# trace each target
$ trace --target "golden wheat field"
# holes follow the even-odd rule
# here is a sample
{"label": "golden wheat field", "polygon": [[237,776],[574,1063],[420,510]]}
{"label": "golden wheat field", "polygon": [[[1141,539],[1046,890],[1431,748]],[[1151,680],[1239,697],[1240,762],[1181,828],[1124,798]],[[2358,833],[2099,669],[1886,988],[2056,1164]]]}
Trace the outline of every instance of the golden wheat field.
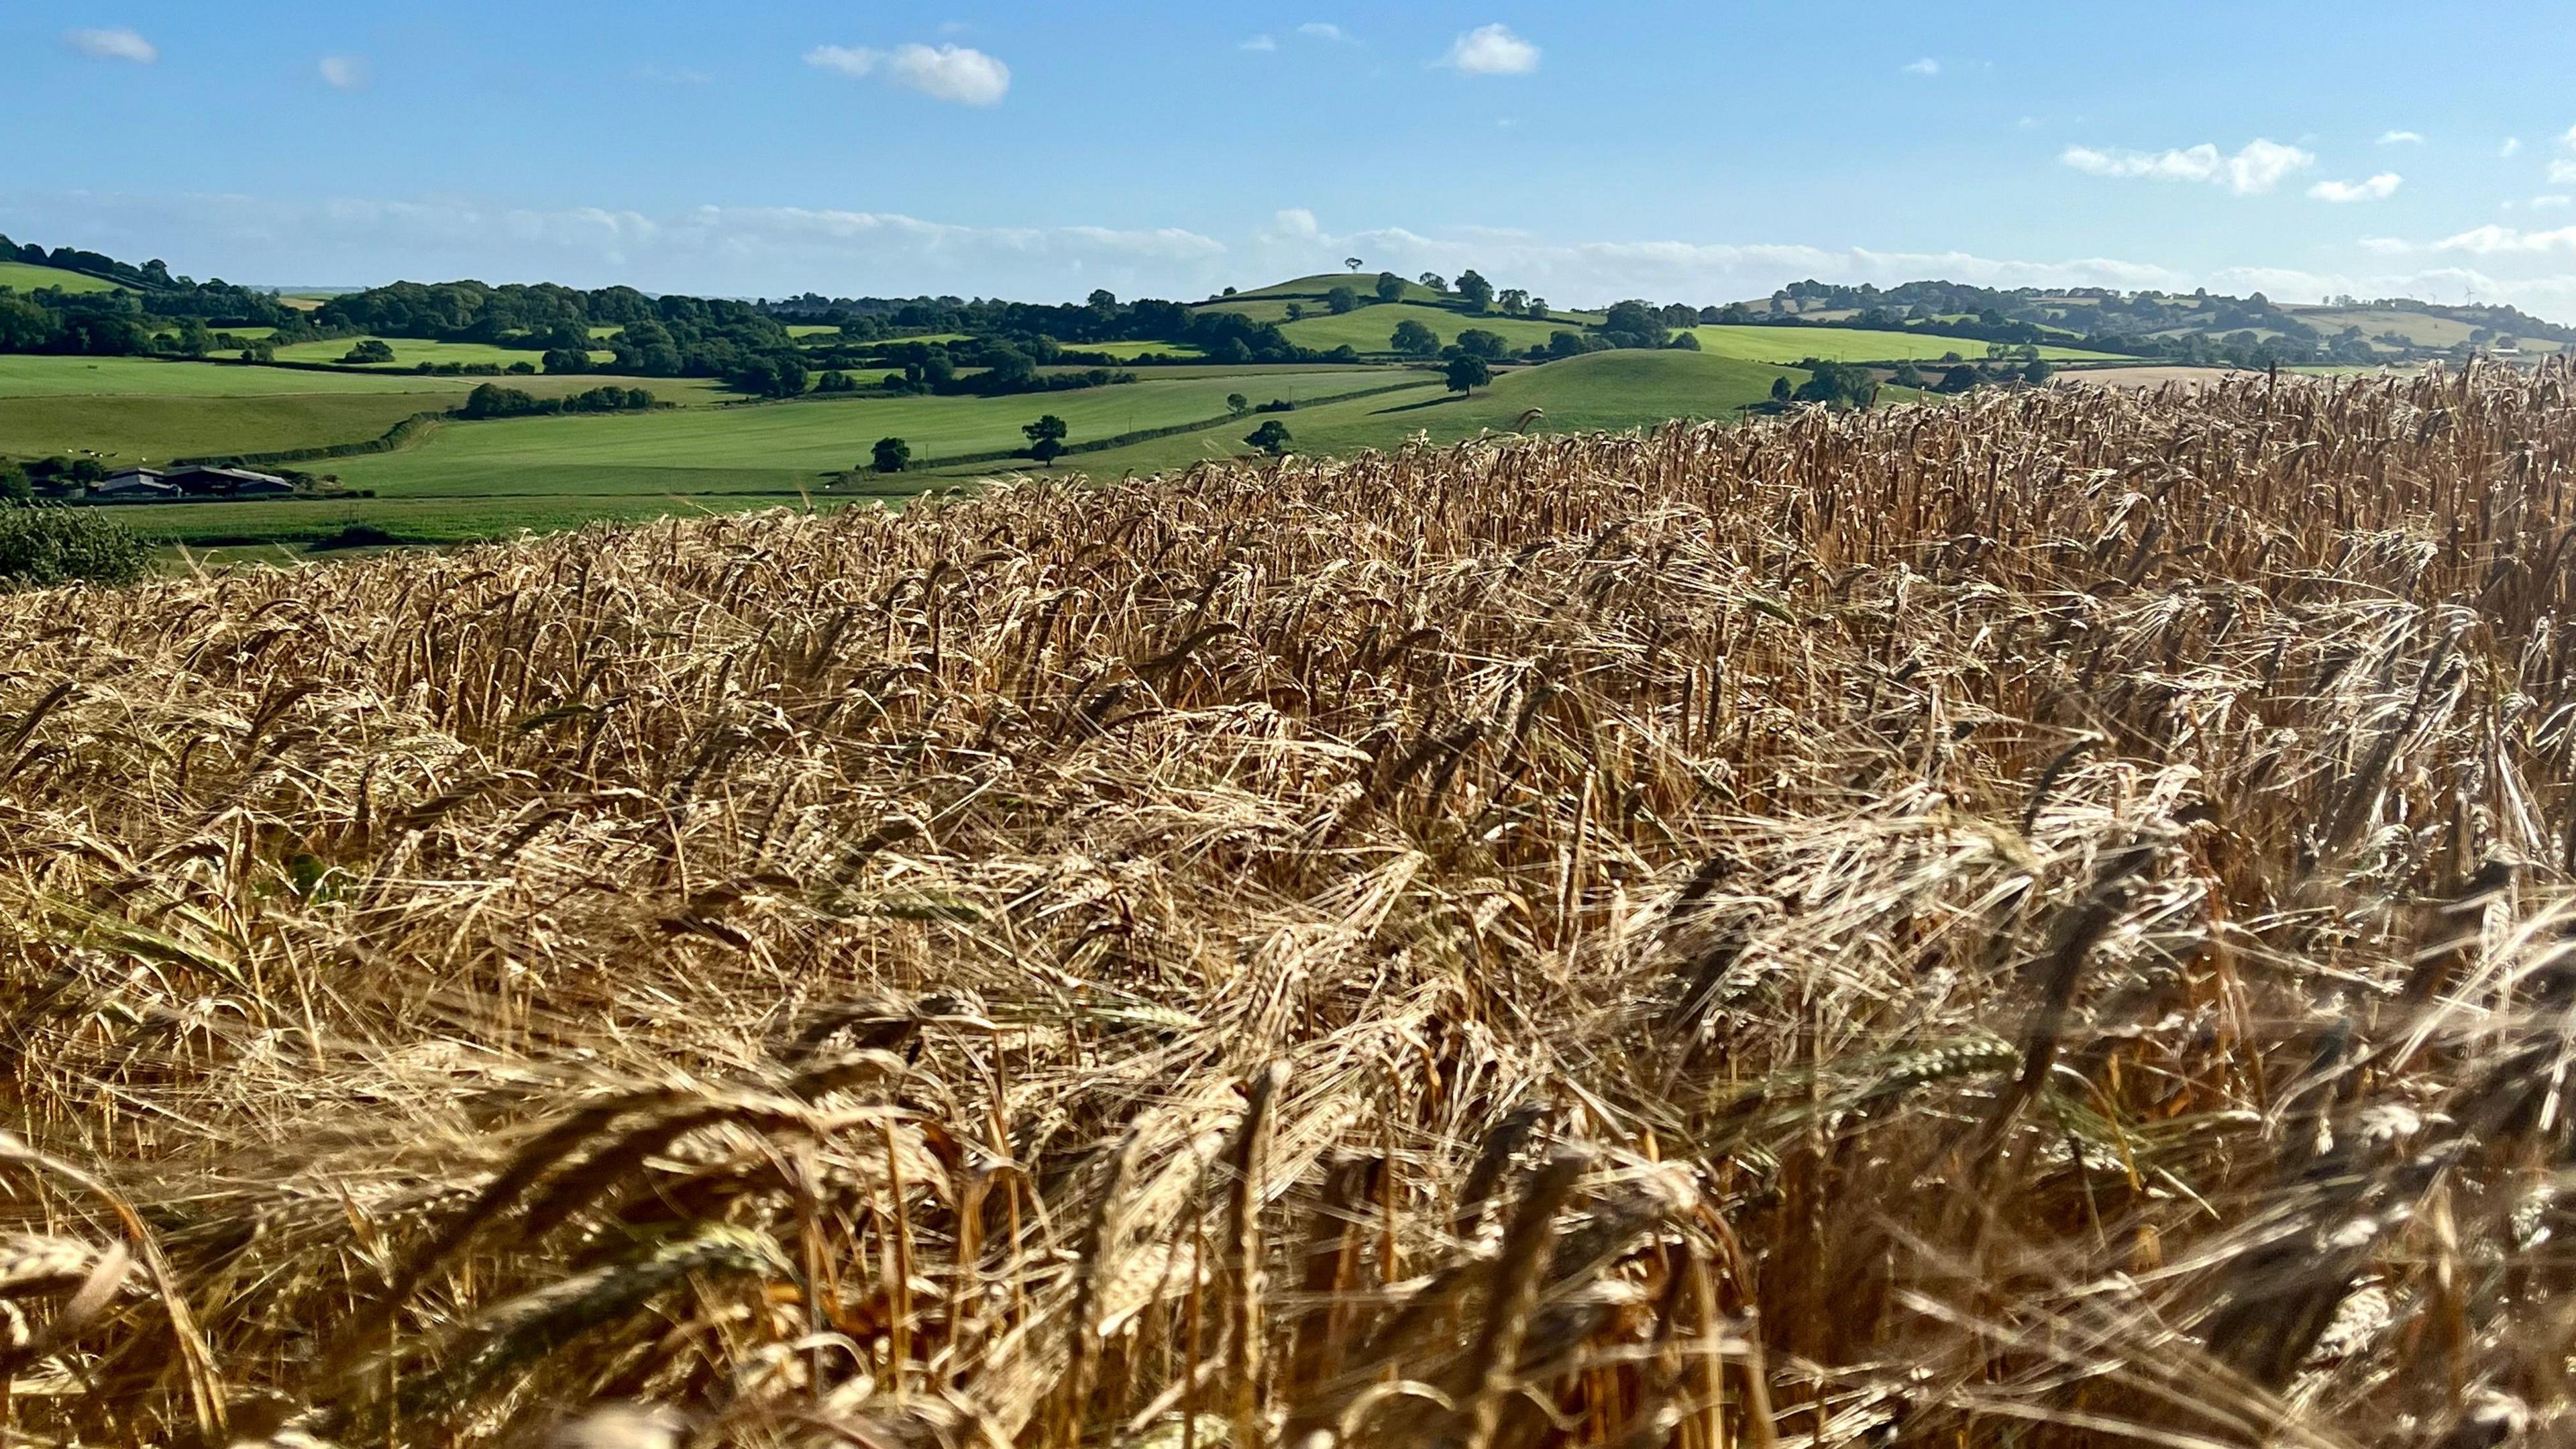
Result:
{"label": "golden wheat field", "polygon": [[2576,377],[2536,374],[1983,396],[1964,404],[1197,470],[1097,489],[1031,481],[888,513],[703,519],[333,565],[0,598],[0,1419],[8,1445],[131,1444],[1607,1449],[1868,1444],[2462,1445],[2558,1441],[2576,1327],[2576,1131],[2576,673]]}

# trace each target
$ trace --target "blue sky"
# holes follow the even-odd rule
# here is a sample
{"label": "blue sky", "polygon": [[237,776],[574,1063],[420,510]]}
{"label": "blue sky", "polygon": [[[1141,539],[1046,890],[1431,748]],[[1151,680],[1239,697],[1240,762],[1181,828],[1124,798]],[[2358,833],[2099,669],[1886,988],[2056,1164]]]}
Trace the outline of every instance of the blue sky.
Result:
{"label": "blue sky", "polygon": [[1568,306],[1633,295],[1701,303],[1762,294],[1793,278],[2064,283],[2503,300],[2576,322],[2576,27],[2564,3],[2024,4],[1770,4],[1154,4],[465,0],[345,4],[7,0],[0,21],[13,80],[0,99],[0,231],[262,284],[346,284],[458,276],[738,294],[1194,295],[1332,266],[1351,253],[1407,273],[1470,267]]}

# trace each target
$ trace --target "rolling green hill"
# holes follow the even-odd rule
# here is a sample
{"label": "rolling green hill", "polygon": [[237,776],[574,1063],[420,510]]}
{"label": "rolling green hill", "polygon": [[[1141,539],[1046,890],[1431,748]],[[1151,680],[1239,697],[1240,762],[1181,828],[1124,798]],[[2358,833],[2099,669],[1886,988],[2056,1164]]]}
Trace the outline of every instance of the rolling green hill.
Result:
{"label": "rolling green hill", "polygon": [[[478,379],[400,373],[331,372],[138,358],[0,356],[0,457],[94,456],[109,466],[354,443],[377,437],[407,416],[459,406]],[[718,395],[709,380],[537,376],[508,379],[510,385],[540,396],[557,396],[610,382],[647,387],[661,401],[704,404]]]}
{"label": "rolling green hill", "polygon": [[[1500,374],[1491,386],[1469,395],[1408,393],[1354,399],[1302,409],[1278,416],[1293,436],[1293,452],[1319,454],[1392,448],[1419,434],[1439,443],[1515,430],[1527,409],[1542,409],[1531,431],[1555,433],[1651,426],[1676,418],[1726,418],[1767,398],[1774,379],[1785,376],[1794,384],[1805,379],[1801,371],[1685,351],[1604,351]],[[1101,476],[1157,470],[1250,451],[1241,441],[1263,418],[1245,418],[1236,426],[1165,438],[1067,460],[1063,465]]]}
{"label": "rolling green hill", "polygon": [[1226,416],[1226,395],[1240,390],[1255,402],[1328,396],[1379,387],[1426,375],[1310,368],[1256,379],[1221,376],[1163,380],[1054,393],[997,397],[858,397],[639,415],[548,417],[453,426],[408,450],[348,460],[337,470],[354,485],[378,488],[389,496],[552,494],[570,499],[608,495],[765,492],[784,497],[824,487],[829,476],[861,465],[879,437],[902,436],[918,460],[1022,447],[1021,425],[1047,413],[1068,421],[1072,443]]}
{"label": "rolling green hill", "polygon": [[116,283],[63,269],[15,261],[0,261],[0,286],[26,292],[49,288],[75,293],[105,293],[120,289]]}
{"label": "rolling green hill", "polygon": [[1579,323],[1550,324],[1489,315],[1480,315],[1411,303],[1396,303],[1363,307],[1343,315],[1320,314],[1281,324],[1281,334],[1296,345],[1324,351],[1347,344],[1364,353],[1391,353],[1390,337],[1395,328],[1407,319],[1424,323],[1444,345],[1455,342],[1460,333],[1473,327],[1500,335],[1514,351],[1534,345],[1545,345],[1556,330],[1579,330]]}
{"label": "rolling green hill", "polygon": [[[1986,343],[1965,339],[1882,330],[1783,327],[1756,325],[1702,325],[1688,329],[1708,354],[1754,361],[1785,363],[1812,358],[1824,361],[1862,362],[1929,361],[1954,353],[1969,361],[1986,358]],[[2044,344],[2039,355],[2053,361],[2117,361],[2112,354]]]}
{"label": "rolling green hill", "polygon": [[[536,363],[541,355],[522,348],[507,348],[488,343],[439,341],[405,338],[384,339],[394,354],[393,362],[380,364],[348,364],[383,371],[411,370],[421,363],[491,364],[505,367],[514,362]],[[339,338],[330,340],[290,344],[275,349],[275,359],[284,362],[338,364],[362,338]],[[589,352],[594,364],[613,361],[615,353],[601,348]]]}

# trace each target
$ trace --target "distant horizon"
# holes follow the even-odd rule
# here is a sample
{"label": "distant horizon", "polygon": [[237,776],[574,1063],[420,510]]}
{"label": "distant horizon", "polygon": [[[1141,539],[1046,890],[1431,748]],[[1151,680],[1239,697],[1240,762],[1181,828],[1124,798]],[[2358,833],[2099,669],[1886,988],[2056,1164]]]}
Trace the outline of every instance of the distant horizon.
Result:
{"label": "distant horizon", "polygon": [[[0,100],[0,126],[77,143],[23,147],[0,190],[0,233],[121,255],[159,256],[195,276],[343,278],[284,289],[472,276],[713,296],[950,295],[1074,301],[1094,289],[1177,298],[1325,269],[1352,253],[1405,276],[1473,267],[1568,304],[1759,297],[1792,280],[2212,291],[2311,302],[2337,294],[2506,305],[2576,323],[2576,103],[2562,99],[2576,32],[2542,0],[2502,0],[2461,12],[2347,3],[2331,13],[2173,0],[2159,32],[2226,37],[2210,46],[2152,44],[2118,13],[2008,0],[1938,11],[1887,4],[1827,33],[1796,12],[1607,3],[1585,9],[1438,0],[1397,13],[1166,4],[1106,15],[1012,1],[740,7],[717,16],[667,0],[508,7],[482,0],[344,7],[289,0],[241,12],[168,0],[39,0],[0,17],[0,41],[24,66]],[[2477,86],[2430,89],[2424,77],[2475,73]]]}

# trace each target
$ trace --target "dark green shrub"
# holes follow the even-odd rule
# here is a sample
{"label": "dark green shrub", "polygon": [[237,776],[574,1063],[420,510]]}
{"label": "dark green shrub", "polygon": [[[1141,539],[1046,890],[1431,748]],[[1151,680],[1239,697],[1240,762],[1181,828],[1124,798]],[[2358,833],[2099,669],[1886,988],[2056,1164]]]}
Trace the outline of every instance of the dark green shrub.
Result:
{"label": "dark green shrub", "polygon": [[152,547],[118,520],[97,509],[38,506],[0,506],[0,580],[21,585],[44,586],[77,581],[111,584],[132,583],[147,571]]}

